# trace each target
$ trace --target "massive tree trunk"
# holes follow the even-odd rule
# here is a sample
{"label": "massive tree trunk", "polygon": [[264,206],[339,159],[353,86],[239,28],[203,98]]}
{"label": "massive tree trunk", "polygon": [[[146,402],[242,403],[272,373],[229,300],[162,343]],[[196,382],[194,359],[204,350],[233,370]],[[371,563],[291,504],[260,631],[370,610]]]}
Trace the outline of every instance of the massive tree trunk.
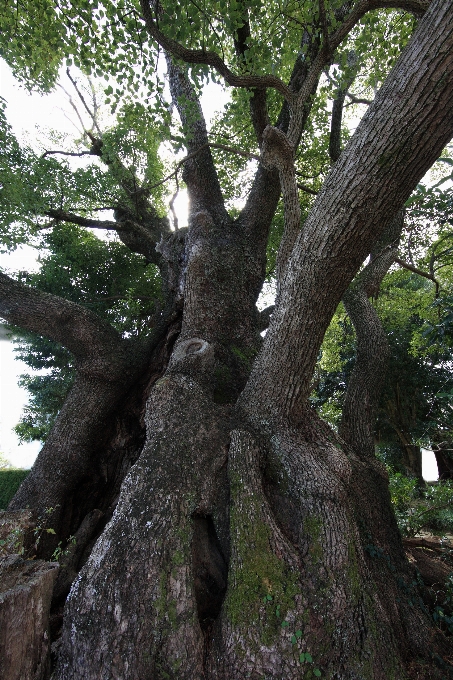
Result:
{"label": "massive tree trunk", "polygon": [[[338,304],[365,257],[453,133],[453,6],[436,0],[348,146],[337,161],[301,230],[293,160],[300,133],[293,120],[302,121],[307,104],[292,112],[289,126],[262,129],[263,160],[246,206],[237,220],[232,220],[225,209],[201,116],[184,117],[183,100],[197,102],[182,68],[169,62],[170,87],[191,141],[184,176],[191,199],[190,223],[184,246],[184,304],[181,330],[164,373],[152,386],[145,408],[146,439],[142,452],[124,480],[115,511],[71,588],[66,604],[56,680],[147,679],[228,680],[315,677],[376,680],[408,677],[408,666],[418,658],[417,677],[439,677],[448,672],[447,641],[432,628],[426,611],[420,606],[413,573],[406,559],[390,505],[386,475],[377,461],[340,439],[310,409],[307,402],[314,366],[325,331]],[[285,204],[285,231],[278,259],[279,279],[277,304],[262,349],[255,303],[264,277],[265,243],[279,193],[279,177]],[[22,489],[13,504],[32,500]],[[120,356],[124,344],[120,342],[113,355]],[[443,671],[434,669],[432,652]],[[110,403],[125,397],[115,392]]]}
{"label": "massive tree trunk", "polygon": [[453,443],[449,440],[437,441],[432,443],[433,451],[435,456],[440,480],[449,480],[453,479]]}

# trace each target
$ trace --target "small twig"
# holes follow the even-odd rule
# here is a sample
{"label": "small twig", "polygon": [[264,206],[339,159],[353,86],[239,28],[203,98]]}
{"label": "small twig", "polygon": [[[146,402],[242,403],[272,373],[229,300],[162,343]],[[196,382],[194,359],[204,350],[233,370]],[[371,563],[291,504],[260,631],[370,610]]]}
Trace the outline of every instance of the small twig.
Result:
{"label": "small twig", "polygon": [[179,171],[183,164],[190,160],[207,147],[215,148],[231,152],[249,159],[259,161],[260,157],[257,155],[248,153],[234,147],[215,143],[208,143],[202,145],[195,151],[185,157],[178,162],[174,171],[158,182],[146,188],[151,190],[160,186],[174,177],[176,178]]}
{"label": "small twig", "polygon": [[[61,88],[68,98],[70,104],[74,110],[80,123],[83,132],[86,132],[85,124],[84,123],[70,93],[59,83],[58,82],[57,86]],[[75,127],[78,129],[76,125]]]}
{"label": "small twig", "polygon": [[91,118],[93,122],[94,127],[97,131],[99,135],[102,135],[101,130],[100,130],[95,116],[88,106],[83,96],[78,87],[75,79],[73,79],[70,73],[69,66],[66,70],[67,75],[69,79],[77,93],[82,103],[88,114]]}

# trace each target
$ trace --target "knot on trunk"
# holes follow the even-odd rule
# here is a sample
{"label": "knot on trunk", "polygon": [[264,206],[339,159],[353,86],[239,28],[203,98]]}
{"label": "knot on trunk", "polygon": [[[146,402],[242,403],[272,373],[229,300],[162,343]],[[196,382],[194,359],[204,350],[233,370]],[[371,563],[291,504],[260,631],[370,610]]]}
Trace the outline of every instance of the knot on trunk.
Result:
{"label": "knot on trunk", "polygon": [[263,138],[261,148],[261,161],[264,167],[269,170],[276,168],[280,171],[284,171],[290,169],[292,170],[294,165],[294,150],[287,137],[281,130],[271,126],[267,126],[263,133]]}
{"label": "knot on trunk", "polygon": [[214,346],[201,338],[193,337],[181,342],[177,344],[173,352],[168,368],[168,373],[180,373],[187,374],[194,378],[198,383],[203,382],[204,377],[210,379],[214,368]]}

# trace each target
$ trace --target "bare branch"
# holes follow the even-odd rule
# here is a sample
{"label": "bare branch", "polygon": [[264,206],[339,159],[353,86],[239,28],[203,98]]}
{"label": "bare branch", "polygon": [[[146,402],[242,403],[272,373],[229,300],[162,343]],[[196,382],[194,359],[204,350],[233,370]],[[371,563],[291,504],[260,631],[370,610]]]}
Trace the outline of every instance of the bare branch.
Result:
{"label": "bare branch", "polygon": [[435,296],[438,297],[440,284],[433,274],[425,272],[410,264],[396,257],[394,261],[402,267],[414,273],[427,279],[432,281],[435,284],[436,290]]}
{"label": "bare branch", "polygon": [[317,195],[318,193],[317,191],[303,184],[299,183],[297,183],[297,188],[303,191],[312,195]]}
{"label": "bare branch", "polygon": [[96,129],[99,135],[102,135],[101,131],[99,127],[94,113],[90,109],[87,104],[81,92],[78,87],[76,80],[71,76],[69,66],[66,70],[67,75],[69,79],[77,93],[83,105],[91,119],[92,119],[94,128]]}
{"label": "bare branch", "polygon": [[41,156],[41,158],[44,158],[50,155],[62,155],[75,157],[79,157],[87,155],[96,155],[91,152],[92,151],[72,152],[68,152],[60,150],[55,150],[51,151],[47,150]]}
{"label": "bare branch", "polygon": [[173,171],[163,179],[156,183],[147,187],[149,191],[160,186],[173,178],[177,179],[177,175],[180,169],[187,161],[191,160],[195,157],[204,149],[208,147],[225,151],[236,154],[249,159],[260,161],[260,155],[245,152],[240,149],[226,145],[214,143],[208,143],[201,146],[195,151],[189,154],[179,161]]}
{"label": "bare branch", "polygon": [[351,101],[348,105],[347,103],[346,106],[350,106],[352,104],[361,104],[368,105],[368,106],[372,104],[372,100],[369,100],[365,98],[361,98],[357,97],[348,91],[346,91],[345,94]]}
{"label": "bare branch", "polygon": [[[80,115],[80,114],[76,105],[70,93],[59,83],[57,83],[57,86],[61,88],[67,97],[70,104],[73,109],[74,110],[79,121],[83,132],[86,132],[86,130],[84,122]],[[76,129],[78,129],[76,125]]]}
{"label": "bare branch", "polygon": [[[61,221],[70,223],[87,228],[95,228],[107,230],[115,230],[119,228],[118,222],[106,220],[98,220],[84,217],[71,213],[66,212],[62,210],[50,210],[45,213],[47,217],[51,217],[55,221]],[[42,228],[47,228],[53,225],[49,224]],[[120,228],[123,228],[122,224]]]}

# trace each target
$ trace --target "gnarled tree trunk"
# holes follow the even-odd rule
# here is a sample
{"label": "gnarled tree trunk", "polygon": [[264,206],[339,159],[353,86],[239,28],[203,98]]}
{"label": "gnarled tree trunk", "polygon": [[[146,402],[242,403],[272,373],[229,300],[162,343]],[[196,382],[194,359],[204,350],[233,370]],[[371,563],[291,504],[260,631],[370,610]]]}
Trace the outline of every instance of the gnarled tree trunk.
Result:
{"label": "gnarled tree trunk", "polygon": [[[166,369],[150,391],[145,410],[146,440],[139,458],[125,478],[115,511],[74,583],[66,603],[59,659],[54,680],[148,679],[221,680],[316,677],[376,680],[407,677],[407,665],[416,658],[432,666],[432,651],[447,669],[448,642],[432,628],[427,612],[419,606],[414,575],[405,557],[390,504],[386,475],[377,461],[337,437],[307,405],[313,370],[325,330],[353,277],[381,234],[453,133],[453,6],[441,0],[434,0],[414,37],[349,144],[334,165],[305,224],[301,228],[293,160],[308,102],[295,97],[280,127],[261,129],[263,159],[245,207],[236,221],[226,211],[210,152],[202,114],[186,116],[183,101],[198,103],[181,66],[169,65],[171,91],[190,141],[184,175],[191,200],[189,229],[184,244],[182,326]],[[265,244],[279,194],[279,176],[285,205],[285,229],[279,259],[278,300],[262,349],[255,303],[264,278]],[[308,79],[293,89],[309,96],[315,84]],[[250,105],[261,106],[258,95]]]}

